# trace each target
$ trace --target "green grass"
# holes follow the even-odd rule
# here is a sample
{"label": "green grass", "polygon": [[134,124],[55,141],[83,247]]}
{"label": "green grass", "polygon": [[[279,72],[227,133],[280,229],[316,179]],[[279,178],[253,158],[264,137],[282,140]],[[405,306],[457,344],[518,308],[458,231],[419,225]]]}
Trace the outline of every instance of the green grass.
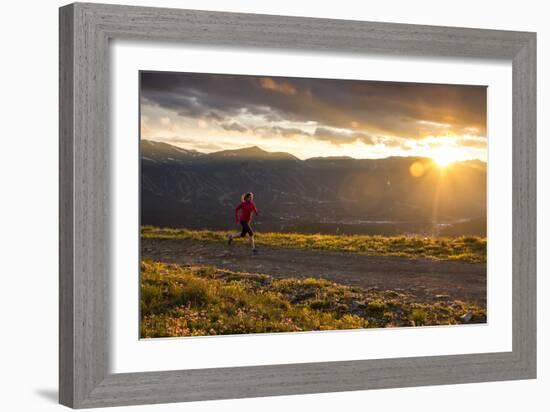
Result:
{"label": "green grass", "polygon": [[189,266],[171,265],[146,260],[141,263],[141,323],[140,332],[141,338],[284,332],[365,328],[457,324],[464,313],[470,312],[474,315],[470,323],[487,321],[485,309],[459,301],[436,301],[422,304],[416,303],[413,296],[395,291],[364,290],[334,283],[321,279],[298,279],[294,278],[276,279],[266,275],[234,272],[210,266]]}
{"label": "green grass", "polygon": [[[290,248],[328,250],[332,250],[371,255],[386,256],[398,256],[410,258],[428,258],[440,260],[456,260],[475,263],[480,262],[486,262],[486,254],[487,242],[485,238],[466,236],[452,238],[440,237],[400,236],[334,235],[287,233],[269,233],[257,233],[255,237],[257,245]],[[141,237],[152,239],[187,239],[211,242],[226,242],[228,232],[222,231],[177,229],[160,228],[145,226],[141,230]]]}

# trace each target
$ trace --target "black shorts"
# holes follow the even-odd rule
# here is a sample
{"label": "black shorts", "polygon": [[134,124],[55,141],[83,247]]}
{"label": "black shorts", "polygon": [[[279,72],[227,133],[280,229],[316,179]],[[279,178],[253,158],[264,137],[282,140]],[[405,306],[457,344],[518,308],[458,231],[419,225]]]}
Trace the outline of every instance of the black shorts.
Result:
{"label": "black shorts", "polygon": [[241,227],[242,225],[242,230],[240,235],[241,237],[245,237],[247,233],[249,236],[253,236],[254,234],[254,233],[249,223],[249,222],[244,221],[240,221]]}

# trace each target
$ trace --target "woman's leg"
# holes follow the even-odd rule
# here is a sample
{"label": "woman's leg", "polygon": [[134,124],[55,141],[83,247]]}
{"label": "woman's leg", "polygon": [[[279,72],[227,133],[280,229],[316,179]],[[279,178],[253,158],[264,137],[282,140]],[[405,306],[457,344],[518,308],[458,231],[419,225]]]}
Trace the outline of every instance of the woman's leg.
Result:
{"label": "woman's leg", "polygon": [[254,252],[256,252],[254,234],[254,232],[251,227],[249,223],[248,222],[243,225],[243,232],[245,232],[249,235],[249,239],[251,248]]}
{"label": "woman's leg", "polygon": [[244,237],[247,235],[249,227],[247,228],[243,222],[240,222],[242,228],[241,232],[238,232],[234,234],[229,233],[228,236],[228,244],[231,245],[234,238],[237,237]]}

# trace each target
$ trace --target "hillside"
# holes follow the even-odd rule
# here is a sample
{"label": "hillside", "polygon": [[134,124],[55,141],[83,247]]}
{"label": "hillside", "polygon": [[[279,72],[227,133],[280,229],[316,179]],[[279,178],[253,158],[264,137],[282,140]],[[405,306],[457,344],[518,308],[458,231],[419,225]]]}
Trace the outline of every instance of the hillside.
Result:
{"label": "hillside", "polygon": [[453,299],[447,295],[439,295],[431,300],[419,301],[418,297],[402,289],[391,290],[367,289],[344,285],[318,278],[297,278],[289,277],[277,278],[261,273],[250,273],[203,265],[177,265],[145,260],[141,264],[140,311],[141,315],[140,334],[141,338],[283,332],[434,325],[451,325],[463,323],[486,323],[486,310],[484,306]]}
{"label": "hillside", "polygon": [[[472,222],[468,227],[468,234],[485,236],[485,224],[479,220],[486,212],[486,164],[478,161],[458,162],[443,172],[429,159],[413,157],[392,157],[384,159],[356,159],[345,157],[312,158],[304,161],[284,152],[271,153],[256,147],[205,154],[160,143],[143,140],[141,144],[141,200],[142,224],[148,225],[210,229],[226,229],[231,223],[234,208],[242,192],[254,191],[261,214],[255,225],[259,230],[286,232],[379,234],[392,235],[411,233],[430,235],[438,233],[443,228],[454,234],[452,227],[457,223]],[[411,176],[410,167],[415,162],[423,163],[424,173],[419,177]]]}

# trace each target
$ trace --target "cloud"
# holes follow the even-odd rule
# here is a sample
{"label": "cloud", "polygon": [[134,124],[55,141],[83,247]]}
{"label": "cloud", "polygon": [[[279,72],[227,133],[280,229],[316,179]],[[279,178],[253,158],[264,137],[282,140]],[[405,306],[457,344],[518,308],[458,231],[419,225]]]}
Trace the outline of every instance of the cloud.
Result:
{"label": "cloud", "polygon": [[269,130],[278,135],[280,135],[284,137],[291,137],[291,138],[299,136],[311,136],[311,134],[307,132],[302,129],[296,128],[290,128],[286,127],[274,126],[269,129]]}
{"label": "cloud", "polygon": [[461,139],[457,139],[457,144],[461,146],[474,148],[485,149],[486,149],[487,145],[487,143],[486,139],[482,138],[459,138]]}
{"label": "cloud", "polygon": [[389,137],[377,137],[376,139],[376,143],[380,145],[384,146],[388,148],[399,148],[407,151],[412,149],[411,145],[410,145],[408,140],[403,138]]}
{"label": "cloud", "polygon": [[243,133],[249,130],[248,129],[248,128],[239,123],[235,122],[231,122],[233,123],[225,123],[220,125],[224,130],[231,131],[235,131]]}
{"label": "cloud", "polygon": [[301,137],[312,137],[311,133],[299,128],[292,127],[272,126],[262,126],[258,127],[254,127],[252,130],[255,134],[265,138],[281,137],[289,138],[293,139]]}
{"label": "cloud", "polygon": [[356,142],[360,142],[369,145],[376,144],[378,141],[368,134],[348,129],[334,129],[323,127],[316,127],[312,133],[308,131],[300,128],[273,126],[264,126],[251,129],[255,134],[265,138],[283,137],[292,139],[301,138],[306,138],[328,142],[335,145],[351,144]]}
{"label": "cloud", "polygon": [[[482,137],[486,134],[486,86],[474,86],[322,79],[290,78],[186,73],[141,72],[141,104],[159,106],[177,113],[181,116],[226,124],[231,124],[247,116],[262,120],[264,126],[273,128],[283,122],[295,124],[315,123],[324,130],[312,134],[321,140],[339,142],[353,140],[369,142],[369,137],[379,135],[420,139],[430,135],[471,135],[474,130]],[[240,125],[248,128],[261,126],[256,122],[253,126],[241,120]],[[360,134],[344,133],[339,135],[334,130],[350,130]],[[287,133],[288,138],[298,133]],[[280,130],[280,135],[285,136],[284,131]]]}
{"label": "cloud", "polygon": [[283,81],[276,81],[272,78],[260,78],[260,84],[262,88],[284,94],[289,95],[296,95],[296,90],[290,83]]}
{"label": "cloud", "polygon": [[359,141],[365,144],[375,144],[375,141],[372,136],[364,133],[347,130],[341,130],[331,129],[323,127],[317,127],[312,135],[317,139],[327,141],[331,143],[336,145],[349,144]]}

